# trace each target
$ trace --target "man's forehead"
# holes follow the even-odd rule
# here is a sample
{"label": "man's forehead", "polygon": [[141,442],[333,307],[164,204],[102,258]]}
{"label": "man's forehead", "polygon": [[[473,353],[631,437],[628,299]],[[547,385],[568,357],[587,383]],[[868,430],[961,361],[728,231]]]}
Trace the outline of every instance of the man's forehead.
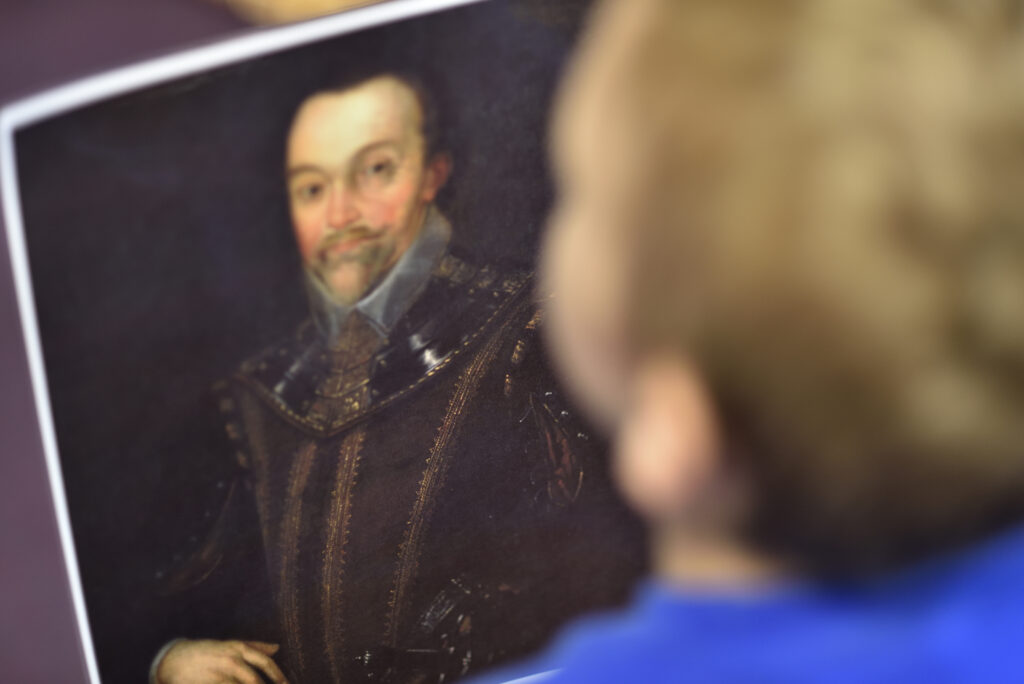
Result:
{"label": "man's forehead", "polygon": [[383,75],[357,84],[349,88],[316,93],[303,102],[296,115],[291,128],[288,147],[289,161],[299,161],[295,158],[335,158],[355,153],[367,145],[388,141],[404,144],[422,137],[422,125],[423,113],[419,98],[412,87],[395,76]]}

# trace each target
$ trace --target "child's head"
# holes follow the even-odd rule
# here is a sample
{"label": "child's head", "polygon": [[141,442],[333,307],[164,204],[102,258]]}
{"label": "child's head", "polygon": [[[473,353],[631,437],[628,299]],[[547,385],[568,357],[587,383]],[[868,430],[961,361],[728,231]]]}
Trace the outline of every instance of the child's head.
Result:
{"label": "child's head", "polygon": [[550,328],[556,356],[582,404],[619,434],[619,476],[631,500],[657,525],[700,520],[759,548],[817,571],[856,575],[946,550],[1024,518],[1024,1],[995,0],[610,0],[600,7],[568,82],[556,118],[555,157],[562,195],[546,248],[545,273],[555,298]]}

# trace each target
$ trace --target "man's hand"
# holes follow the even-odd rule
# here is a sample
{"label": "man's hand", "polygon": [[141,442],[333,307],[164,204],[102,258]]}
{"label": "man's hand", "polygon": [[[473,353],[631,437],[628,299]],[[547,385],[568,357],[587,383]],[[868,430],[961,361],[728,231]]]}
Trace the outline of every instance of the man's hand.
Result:
{"label": "man's hand", "polygon": [[251,641],[182,640],[174,644],[163,657],[156,671],[156,684],[263,684],[259,672],[276,684],[288,684],[286,678],[271,657],[280,647],[276,644]]}

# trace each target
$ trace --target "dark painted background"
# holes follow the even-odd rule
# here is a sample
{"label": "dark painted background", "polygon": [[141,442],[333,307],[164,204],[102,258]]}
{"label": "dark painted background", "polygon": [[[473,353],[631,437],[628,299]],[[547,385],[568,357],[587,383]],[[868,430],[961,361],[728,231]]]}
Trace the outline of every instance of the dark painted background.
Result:
{"label": "dark painted background", "polygon": [[[431,54],[429,69],[443,75],[447,106],[455,116],[456,173],[444,199],[460,241],[477,246],[485,258],[528,260],[551,193],[544,176],[543,135],[547,103],[582,3],[572,2],[531,15],[498,2],[297,52],[289,56],[170,84],[30,128],[18,141],[32,265],[58,434],[89,607],[104,672],[126,676],[137,667],[123,650],[158,619],[146,598],[152,573],[167,550],[153,530],[173,528],[173,512],[159,503],[168,487],[183,486],[198,459],[190,426],[204,386],[290,326],[303,312],[295,259],[277,176],[281,135],[297,94],[348,59],[379,59],[399,66]],[[0,375],[2,379],[0,487],[0,602],[0,658],[3,681],[84,682],[39,441],[5,246],[0,248]],[[0,99],[79,75],[241,28],[234,18],[200,2],[85,2],[25,1],[0,7]],[[551,26],[531,19],[537,17],[569,22]]]}

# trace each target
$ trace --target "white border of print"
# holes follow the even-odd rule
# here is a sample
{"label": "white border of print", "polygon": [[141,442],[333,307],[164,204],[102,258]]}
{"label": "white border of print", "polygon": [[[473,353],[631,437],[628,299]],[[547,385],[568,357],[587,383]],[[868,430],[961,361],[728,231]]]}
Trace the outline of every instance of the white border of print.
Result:
{"label": "white border of print", "polygon": [[92,684],[99,684],[100,680],[78,569],[59,458],[40,340],[22,219],[13,136],[18,129],[72,110],[139,89],[215,68],[316,42],[320,40],[439,11],[475,3],[482,0],[392,0],[386,3],[359,8],[307,22],[257,31],[204,46],[128,66],[76,81],[16,102],[0,110],[0,197],[2,201],[10,255],[37,413],[58,527],[86,669]]}

